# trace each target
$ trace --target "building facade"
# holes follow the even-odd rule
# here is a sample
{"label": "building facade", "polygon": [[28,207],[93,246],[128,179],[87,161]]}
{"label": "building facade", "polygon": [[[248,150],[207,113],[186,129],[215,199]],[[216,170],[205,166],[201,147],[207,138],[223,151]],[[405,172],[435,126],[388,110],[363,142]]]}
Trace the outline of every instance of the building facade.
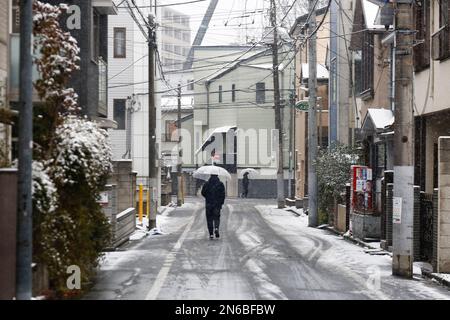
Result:
{"label": "building facade", "polygon": [[[43,0],[43,2],[55,5],[64,4],[68,5],[68,10],[62,15],[60,23],[62,29],[68,31],[77,41],[80,51],[80,70],[74,72],[68,85],[73,88],[78,96],[78,102],[82,114],[99,123],[101,127],[108,128],[112,125],[107,118],[108,54],[107,40],[108,36],[107,22],[108,16],[117,14],[117,9],[112,0]],[[19,77],[20,9],[18,0],[11,0],[11,16],[9,30],[10,55],[9,56],[8,99],[12,109],[18,109],[19,93]],[[16,147],[17,135],[13,127],[12,142],[12,158],[17,157]],[[40,103],[39,98],[34,90],[33,99],[34,103]],[[33,80],[38,79],[39,75],[34,66],[33,73]]]}
{"label": "building facade", "polygon": [[[240,194],[242,170],[250,167],[258,170],[259,174],[252,179],[249,197],[276,197],[276,176],[277,166],[275,153],[277,149],[276,140],[273,83],[272,52],[266,47],[230,46],[204,46],[194,48],[194,74],[195,82],[194,125],[193,148],[189,158],[183,158],[184,162],[190,162],[199,166],[214,163],[225,167],[232,174],[233,180],[227,183],[229,196],[236,196]],[[290,47],[283,45],[280,49],[279,62],[280,89],[282,104],[282,121],[284,141],[284,169],[286,195],[288,190],[289,173],[294,165],[290,150],[292,126],[290,98],[293,93],[294,74],[293,53]],[[217,69],[213,74],[203,67],[214,63]]]}

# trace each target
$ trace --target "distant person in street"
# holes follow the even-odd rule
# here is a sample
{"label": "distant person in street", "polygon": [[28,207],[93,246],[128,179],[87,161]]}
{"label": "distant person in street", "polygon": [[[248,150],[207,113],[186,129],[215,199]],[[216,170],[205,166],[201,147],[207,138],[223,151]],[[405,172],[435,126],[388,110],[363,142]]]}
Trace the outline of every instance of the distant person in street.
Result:
{"label": "distant person in street", "polygon": [[245,174],[244,172],[243,183],[243,189],[242,198],[246,198],[248,197],[249,185],[249,181],[250,183],[249,177],[248,179],[249,174],[247,171]]}
{"label": "distant person in street", "polygon": [[225,197],[225,188],[223,183],[219,179],[217,175],[212,175],[209,179],[203,186],[201,193],[204,198],[205,196],[206,204],[206,213],[207,225],[210,237],[212,240],[214,237],[219,238],[220,215],[222,207],[224,203]]}

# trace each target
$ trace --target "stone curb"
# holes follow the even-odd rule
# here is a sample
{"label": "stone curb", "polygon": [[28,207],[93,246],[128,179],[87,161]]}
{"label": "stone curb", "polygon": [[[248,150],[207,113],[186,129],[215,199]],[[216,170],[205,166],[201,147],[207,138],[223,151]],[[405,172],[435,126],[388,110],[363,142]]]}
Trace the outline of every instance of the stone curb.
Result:
{"label": "stone curb", "polygon": [[440,284],[444,286],[446,286],[450,288],[450,281],[447,280],[441,277],[434,273],[430,272],[430,271],[423,268],[421,270],[423,276],[430,279],[435,280]]}
{"label": "stone curb", "polygon": [[336,230],[332,227],[329,227],[329,226],[325,228],[327,230],[343,237],[347,241],[362,247],[369,249],[379,249],[385,251],[387,255],[392,256],[392,253],[388,251],[381,249],[377,247],[374,247],[367,243],[362,241],[362,240],[346,235],[343,233]]}

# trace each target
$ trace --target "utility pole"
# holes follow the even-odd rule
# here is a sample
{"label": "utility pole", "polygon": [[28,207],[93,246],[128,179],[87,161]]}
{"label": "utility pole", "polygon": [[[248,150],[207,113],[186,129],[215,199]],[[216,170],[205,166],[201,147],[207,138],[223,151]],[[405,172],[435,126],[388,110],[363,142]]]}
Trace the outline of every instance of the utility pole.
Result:
{"label": "utility pole", "polygon": [[30,300],[32,297],[32,169],[33,113],[32,96],[33,92],[32,75],[32,38],[33,16],[32,4],[34,0],[22,0],[20,3],[20,97],[19,130],[19,151],[18,191],[17,234],[16,273],[16,298],[19,300]]}
{"label": "utility pole", "polygon": [[178,141],[177,148],[178,152],[177,161],[177,206],[180,206],[179,207],[183,204],[182,197],[182,187],[183,189],[182,182],[182,152],[181,143],[182,139],[181,132],[181,93],[182,91],[181,84],[178,84],[178,104],[177,123]]}
{"label": "utility pole", "polygon": [[308,132],[308,199],[309,207],[308,218],[310,227],[316,227],[318,224],[318,208],[317,185],[317,175],[315,163],[317,155],[317,129],[316,118],[317,102],[316,89],[317,81],[316,42],[316,23],[315,0],[309,0],[309,7],[310,17],[308,25],[308,42],[309,60],[308,58],[309,74],[308,84],[309,92]]}
{"label": "utility pole", "polygon": [[273,29],[273,42],[272,46],[273,68],[274,99],[275,109],[275,128],[278,132],[278,142],[277,173],[277,194],[278,208],[285,208],[284,180],[283,162],[283,132],[281,116],[280,90],[279,81],[279,73],[278,50],[278,38],[276,14],[276,7],[275,0],[271,0],[271,25]]}
{"label": "utility pole", "polygon": [[394,193],[393,224],[393,247],[392,274],[412,279],[413,273],[413,228],[414,194],[413,190],[414,180],[414,125],[413,102],[413,52],[414,32],[413,5],[412,1],[394,1],[395,11],[395,38],[394,43],[396,55],[395,70],[395,112],[394,135]]}
{"label": "utility pole", "polygon": [[153,195],[150,202],[150,215],[148,223],[148,229],[152,229],[156,227],[157,197],[157,192],[154,192],[157,188],[157,181],[156,154],[156,119],[155,74],[155,58],[156,40],[154,16],[150,14],[148,17],[148,54],[149,64],[148,68],[149,76],[149,129],[148,133],[149,137],[149,190],[153,191]]}

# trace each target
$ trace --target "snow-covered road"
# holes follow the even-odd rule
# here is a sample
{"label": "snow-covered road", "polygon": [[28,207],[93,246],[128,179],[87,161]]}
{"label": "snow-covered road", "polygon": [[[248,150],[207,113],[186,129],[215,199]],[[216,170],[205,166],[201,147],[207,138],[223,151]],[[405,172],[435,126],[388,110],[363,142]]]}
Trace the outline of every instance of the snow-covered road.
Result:
{"label": "snow-covered road", "polygon": [[208,239],[202,202],[198,199],[190,199],[188,204],[159,217],[159,226],[164,234],[148,237],[131,243],[120,251],[107,254],[99,272],[96,284],[85,299],[281,299],[450,299],[450,290],[417,276],[413,281],[392,277],[390,256],[367,255],[362,248],[354,245],[327,231],[307,228],[307,218],[298,216],[290,212],[273,208],[269,200],[249,200],[237,199],[227,200],[222,213],[221,239],[212,241]]}

